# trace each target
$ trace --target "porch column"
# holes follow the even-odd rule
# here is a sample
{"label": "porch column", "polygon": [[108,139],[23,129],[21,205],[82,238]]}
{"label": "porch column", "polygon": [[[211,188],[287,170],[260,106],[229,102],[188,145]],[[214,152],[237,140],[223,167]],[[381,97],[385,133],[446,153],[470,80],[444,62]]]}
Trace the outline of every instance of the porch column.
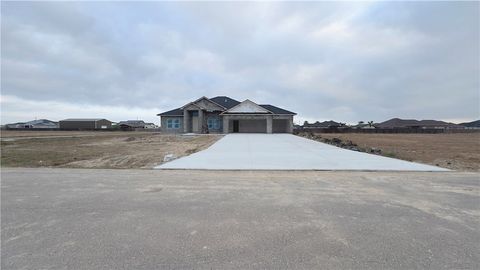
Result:
{"label": "porch column", "polygon": [[288,126],[287,128],[287,132],[289,133],[293,133],[293,116],[291,116],[287,121]]}
{"label": "porch column", "polygon": [[226,134],[228,133],[229,129],[229,117],[226,115],[224,115],[222,116],[223,120],[223,133]]}
{"label": "porch column", "polygon": [[205,133],[204,124],[204,117],[203,110],[199,109],[198,112],[198,122],[199,128],[198,126],[199,133]]}
{"label": "porch column", "polygon": [[266,123],[267,121],[266,132],[269,134],[273,133],[272,132],[273,119],[271,115],[268,115],[266,119],[267,120]]}
{"label": "porch column", "polygon": [[189,115],[188,110],[184,109],[183,112],[183,129],[184,133],[188,133],[189,132],[188,127],[190,125],[188,125],[190,118],[189,120]]}

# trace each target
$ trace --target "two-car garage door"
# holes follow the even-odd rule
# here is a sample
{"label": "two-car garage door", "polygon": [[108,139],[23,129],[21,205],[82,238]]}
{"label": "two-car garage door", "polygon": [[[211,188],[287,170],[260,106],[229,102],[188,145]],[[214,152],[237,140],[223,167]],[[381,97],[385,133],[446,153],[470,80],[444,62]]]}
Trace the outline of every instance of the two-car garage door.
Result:
{"label": "two-car garage door", "polygon": [[[240,120],[233,120],[232,122],[233,132],[236,133],[267,133],[267,123],[266,119],[242,119]],[[272,126],[272,133],[288,133],[288,120],[284,119],[273,119]]]}
{"label": "two-car garage door", "polygon": [[244,119],[240,120],[233,120],[233,132],[246,133],[266,133],[266,119]]}

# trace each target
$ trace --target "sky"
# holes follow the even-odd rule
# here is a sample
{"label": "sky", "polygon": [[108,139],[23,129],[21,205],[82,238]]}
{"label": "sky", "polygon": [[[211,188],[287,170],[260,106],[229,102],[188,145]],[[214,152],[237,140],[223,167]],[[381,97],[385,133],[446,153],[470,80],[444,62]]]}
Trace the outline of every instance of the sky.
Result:
{"label": "sky", "polygon": [[241,101],[249,99],[259,104],[270,104],[296,112],[295,122],[334,120],[353,124],[359,121],[384,121],[394,117],[416,119],[432,119],[460,122],[480,119],[480,87],[479,2],[193,2],[2,2],[1,7],[1,124],[45,118],[56,121],[67,118],[106,118],[113,121],[140,119],[159,124],[157,113],[177,108],[200,97],[228,96]]}

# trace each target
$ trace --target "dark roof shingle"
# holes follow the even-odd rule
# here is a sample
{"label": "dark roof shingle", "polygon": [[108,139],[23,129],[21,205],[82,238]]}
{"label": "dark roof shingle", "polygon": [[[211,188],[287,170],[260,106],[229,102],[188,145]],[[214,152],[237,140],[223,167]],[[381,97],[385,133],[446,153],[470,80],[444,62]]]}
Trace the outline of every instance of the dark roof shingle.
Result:
{"label": "dark roof shingle", "polygon": [[183,116],[183,110],[179,108],[175,109],[161,113],[157,114],[157,116]]}
{"label": "dark roof shingle", "polygon": [[226,108],[227,109],[229,109],[239,104],[240,102],[226,96],[218,96],[216,97],[210,98],[210,100]]}
{"label": "dark roof shingle", "polygon": [[[210,100],[226,108],[227,110],[241,103],[241,102],[238,101],[226,96],[215,96],[217,97],[210,98]],[[270,111],[274,114],[287,115],[296,115],[296,113],[268,104],[264,104],[262,105],[258,105]],[[157,116],[183,116],[183,110],[179,108],[176,109],[157,114]]]}
{"label": "dark roof shingle", "polygon": [[271,105],[267,104],[262,104],[258,106],[260,106],[270,111],[274,114],[294,115],[296,115],[296,113]]}

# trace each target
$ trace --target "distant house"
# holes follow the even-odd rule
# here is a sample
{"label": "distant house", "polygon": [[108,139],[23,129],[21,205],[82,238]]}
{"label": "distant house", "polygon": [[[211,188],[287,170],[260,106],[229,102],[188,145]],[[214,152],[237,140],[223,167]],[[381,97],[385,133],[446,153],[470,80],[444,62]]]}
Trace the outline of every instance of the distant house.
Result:
{"label": "distant house", "polygon": [[155,128],[155,125],[152,123],[146,123],[142,120],[129,120],[125,121],[121,121],[117,124],[121,130],[133,130],[142,129]]}
{"label": "distant house", "polygon": [[202,97],[179,108],[161,113],[157,114],[161,119],[161,128],[162,132],[175,133],[293,133],[293,118],[296,113],[268,104],[258,104],[248,99],[242,102],[233,99],[225,96],[218,96],[212,98]]}
{"label": "distant house", "polygon": [[376,124],[373,123],[373,121],[368,123],[365,123],[362,121],[360,122],[356,125],[349,126],[351,127],[349,128],[356,129],[374,129],[376,128]]}
{"label": "distant house", "polygon": [[337,122],[330,120],[331,121],[327,121],[321,122],[317,121],[314,123],[308,123],[306,120],[303,126],[304,129],[323,128],[335,128],[344,127],[345,125],[345,124]]}
{"label": "distant house", "polygon": [[480,120],[477,120],[475,121],[463,123],[458,124],[462,126],[463,126],[468,129],[480,129]]}
{"label": "distant house", "polygon": [[71,119],[66,119],[59,121],[59,128],[63,130],[106,130],[111,129],[112,125],[112,122],[106,119],[98,118],[73,118]]}
{"label": "distant house", "polygon": [[159,127],[155,124],[153,123],[152,123],[145,123],[145,124],[144,128],[147,129],[154,129]]}
{"label": "distant house", "polygon": [[459,125],[442,121],[432,120],[426,120],[404,119],[394,118],[375,125],[377,128],[386,129],[400,128],[415,129],[460,129],[465,127]]}
{"label": "distant house", "polygon": [[59,127],[58,122],[56,122],[46,119],[37,119],[39,120],[34,120],[27,122],[23,122],[8,124],[6,126],[7,129],[58,129]]}

